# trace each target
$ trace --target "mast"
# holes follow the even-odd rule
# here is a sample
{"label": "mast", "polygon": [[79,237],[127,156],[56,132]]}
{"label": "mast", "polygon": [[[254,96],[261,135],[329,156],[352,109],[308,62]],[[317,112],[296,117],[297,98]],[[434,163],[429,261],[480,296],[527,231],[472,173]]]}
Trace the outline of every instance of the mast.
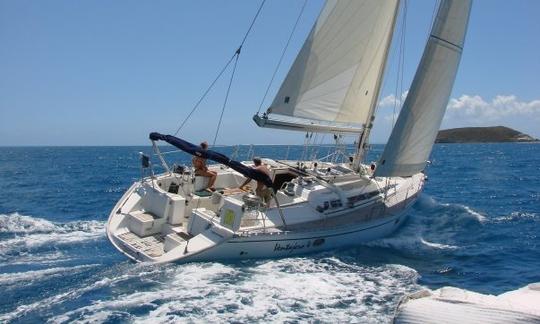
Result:
{"label": "mast", "polygon": [[410,176],[423,171],[432,149],[434,141],[441,124],[456,76],[461,56],[469,18],[472,0],[442,0],[422,57],[409,91],[388,142],[385,147],[378,166],[375,172],[375,176],[389,177],[396,176]]}
{"label": "mast", "polygon": [[[395,14],[394,14],[391,25],[391,29],[390,34],[385,45],[384,60],[377,79],[377,83],[375,87],[374,99],[372,102],[369,109],[368,119],[366,122],[363,130],[360,134],[357,143],[357,150],[353,160],[353,170],[359,171],[361,163],[364,157],[370,133],[373,126],[373,122],[375,118],[374,114],[377,106],[383,79],[384,72],[386,68],[386,65],[388,60],[388,56],[395,29],[395,25],[397,18],[397,9]],[[399,8],[400,1],[399,0],[395,8]]]}

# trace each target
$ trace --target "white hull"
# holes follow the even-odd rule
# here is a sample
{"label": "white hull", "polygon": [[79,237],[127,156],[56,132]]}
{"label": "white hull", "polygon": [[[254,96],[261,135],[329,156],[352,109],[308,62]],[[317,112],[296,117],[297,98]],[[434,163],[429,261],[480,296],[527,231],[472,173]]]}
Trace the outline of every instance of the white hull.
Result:
{"label": "white hull", "polygon": [[198,261],[231,260],[258,258],[280,258],[317,252],[344,247],[351,246],[385,237],[390,235],[399,228],[406,218],[406,212],[398,215],[389,217],[373,224],[364,224],[355,228],[345,228],[337,230],[287,234],[279,235],[259,235],[251,237],[242,237],[232,238],[213,248],[187,258],[178,260],[179,263]]}
{"label": "white hull", "polygon": [[[420,174],[407,178],[375,179],[350,172],[339,166],[333,166],[350,173],[333,177],[333,184],[322,185],[307,181],[307,177],[289,180],[296,184],[294,192],[277,191],[276,197],[281,207],[272,206],[262,211],[249,211],[242,200],[247,193],[234,189],[224,189],[225,194],[212,197],[199,197],[194,190],[196,178],[165,174],[135,183],[118,202],[111,213],[107,227],[108,238],[118,250],[135,261],[159,263],[246,259],[253,258],[277,258],[309,253],[349,246],[391,235],[406,220],[406,212],[415,201],[423,187],[424,175]],[[218,183],[234,188],[244,178],[232,170],[215,167],[218,174]],[[291,172],[292,168],[275,166],[272,169],[274,179],[279,179],[281,171]],[[170,183],[181,181],[182,188],[178,193],[168,192]]]}

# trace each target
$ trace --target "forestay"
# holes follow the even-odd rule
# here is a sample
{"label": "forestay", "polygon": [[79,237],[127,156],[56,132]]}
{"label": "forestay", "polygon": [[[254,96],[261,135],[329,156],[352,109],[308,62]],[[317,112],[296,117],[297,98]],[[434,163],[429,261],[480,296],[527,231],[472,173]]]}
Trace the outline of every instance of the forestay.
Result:
{"label": "forestay", "polygon": [[421,61],[408,94],[375,173],[376,176],[410,176],[424,169],[429,156],[447,106],[461,57],[471,6],[471,0],[442,0]]}
{"label": "forestay", "polygon": [[[363,126],[371,117],[372,108],[376,103],[393,30],[398,7],[398,0],[358,0],[342,1],[330,0],[326,4],[291,68],[286,78],[267,112],[268,120],[274,116],[278,120],[286,116],[302,119],[322,121],[317,130],[321,131],[339,123],[351,125]],[[272,124],[256,118],[257,123],[261,126],[276,127],[276,123]],[[296,129],[310,129],[316,126],[314,122],[308,122]]]}

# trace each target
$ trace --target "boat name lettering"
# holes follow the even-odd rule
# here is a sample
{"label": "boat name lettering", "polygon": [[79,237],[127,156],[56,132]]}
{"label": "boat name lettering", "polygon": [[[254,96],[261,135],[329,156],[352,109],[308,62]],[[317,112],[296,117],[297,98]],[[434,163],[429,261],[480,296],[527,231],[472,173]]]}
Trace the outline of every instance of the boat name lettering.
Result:
{"label": "boat name lettering", "polygon": [[279,243],[276,243],[274,247],[274,251],[277,252],[287,252],[291,253],[296,250],[307,248],[311,247],[311,241],[308,241],[304,243],[293,242],[295,243],[288,243],[283,245]]}

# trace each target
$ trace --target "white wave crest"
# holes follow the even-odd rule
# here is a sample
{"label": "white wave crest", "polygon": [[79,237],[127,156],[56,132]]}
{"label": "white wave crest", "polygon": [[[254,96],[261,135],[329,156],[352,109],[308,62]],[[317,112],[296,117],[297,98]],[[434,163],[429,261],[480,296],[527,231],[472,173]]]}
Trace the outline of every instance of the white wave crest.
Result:
{"label": "white wave crest", "polygon": [[44,266],[51,264],[69,261],[73,259],[67,255],[63,252],[58,250],[53,250],[55,251],[42,252],[38,254],[30,253],[22,253],[18,254],[16,259],[9,259],[9,266],[20,265],[38,264]]}
{"label": "white wave crest", "polygon": [[29,271],[12,273],[4,273],[0,274],[0,285],[8,285],[19,284],[26,285],[30,282],[40,281],[46,278],[48,279],[50,278],[62,276],[67,273],[72,274],[89,268],[98,266],[98,264],[91,264],[87,265],[82,265],[71,267],[57,267],[38,270]]}
{"label": "white wave crest", "polygon": [[480,223],[484,223],[487,218],[480,213],[474,210],[470,207],[462,204],[448,203],[443,203],[439,202],[432,197],[423,193],[418,201],[418,205],[421,210],[434,212],[438,214],[432,215],[432,217],[440,217],[446,214],[450,213],[452,218],[456,220],[458,215],[462,217],[470,217]]}
{"label": "white wave crest", "polygon": [[426,239],[421,238],[420,240],[423,245],[436,249],[453,250],[458,249],[458,246],[451,245],[439,243],[431,242],[424,240]]}
{"label": "white wave crest", "polygon": [[498,222],[511,222],[525,220],[538,220],[539,218],[537,214],[536,213],[520,212],[513,212],[508,215],[502,216],[501,216],[493,218],[493,221]]}
{"label": "white wave crest", "polygon": [[140,280],[161,273],[163,269],[156,267],[147,271],[148,265],[140,264],[133,264],[128,262],[108,270],[114,274],[101,273],[97,274],[95,280],[86,280],[66,291],[61,292],[33,303],[18,306],[16,309],[8,313],[0,314],[0,323],[12,321],[21,317],[30,312],[42,312],[54,306],[77,298],[88,292],[97,290],[105,287],[110,288],[118,285],[128,280]]}
{"label": "white wave crest", "polygon": [[417,253],[419,252],[423,253],[433,251],[458,250],[459,246],[455,244],[457,236],[470,231],[470,227],[475,228],[480,225],[484,224],[487,220],[485,216],[466,205],[451,203],[443,203],[439,202],[429,195],[422,194],[415,207],[411,210],[408,223],[393,236],[369,242],[364,245],[371,246],[389,248]]}
{"label": "white wave crest", "polygon": [[460,205],[463,209],[473,216],[476,217],[477,220],[482,223],[486,221],[486,217],[478,212],[475,211],[469,207],[464,205]]}
{"label": "white wave crest", "polygon": [[16,252],[20,252],[46,245],[50,245],[55,246],[65,244],[74,243],[98,239],[104,237],[105,227],[105,222],[93,220],[89,221],[77,221],[66,223],[54,223],[44,219],[21,215],[17,213],[6,215],[0,215],[0,223],[5,233],[15,234],[15,237],[9,238],[0,242],[0,256],[4,256]]}
{"label": "white wave crest", "polygon": [[58,227],[50,221],[44,219],[38,218],[22,215],[18,213],[13,213],[8,215],[4,214],[0,214],[0,232],[9,233],[16,233],[14,234],[23,233],[48,232],[54,231]]}
{"label": "white wave crest", "polygon": [[398,250],[416,251],[447,250],[455,250],[460,248],[455,245],[433,242],[426,240],[421,235],[415,234],[410,231],[406,231],[405,233],[400,233],[394,236],[373,241],[365,243],[365,246],[390,248]]}

